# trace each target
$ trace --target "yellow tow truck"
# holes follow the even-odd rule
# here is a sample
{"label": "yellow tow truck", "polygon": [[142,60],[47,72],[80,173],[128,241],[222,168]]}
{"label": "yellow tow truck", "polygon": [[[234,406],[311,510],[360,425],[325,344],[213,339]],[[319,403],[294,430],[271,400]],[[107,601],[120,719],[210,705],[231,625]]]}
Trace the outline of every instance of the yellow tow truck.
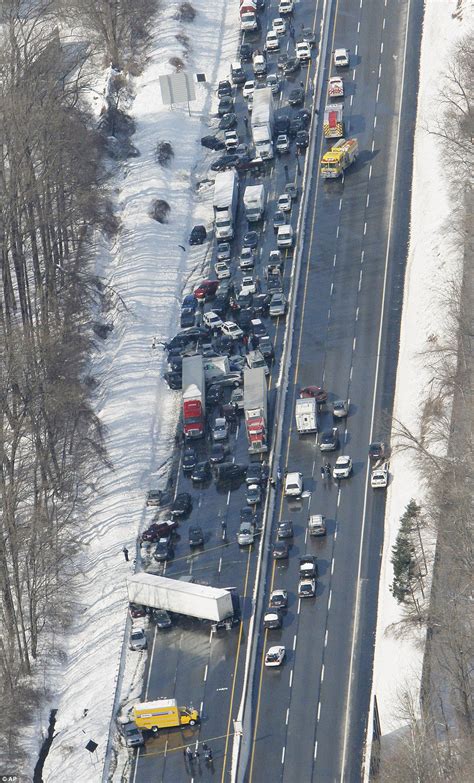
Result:
{"label": "yellow tow truck", "polygon": [[336,178],[342,175],[343,171],[357,159],[358,153],[358,142],[356,138],[350,139],[341,139],[327,152],[323,156],[320,163],[320,171],[322,178]]}
{"label": "yellow tow truck", "polygon": [[161,729],[185,725],[193,726],[199,722],[199,714],[197,710],[189,707],[179,707],[177,703],[176,699],[160,699],[154,701],[139,703],[134,706],[132,712],[132,718],[137,728],[142,729],[150,730],[156,733]]}

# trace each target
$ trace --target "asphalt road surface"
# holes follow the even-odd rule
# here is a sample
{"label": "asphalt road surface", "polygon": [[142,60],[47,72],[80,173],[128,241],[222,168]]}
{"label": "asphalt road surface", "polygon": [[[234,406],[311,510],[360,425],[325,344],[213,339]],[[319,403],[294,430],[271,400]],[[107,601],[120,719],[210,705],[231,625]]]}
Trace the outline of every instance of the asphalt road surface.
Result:
{"label": "asphalt road surface", "polygon": [[[332,48],[349,47],[352,59],[345,75],[345,106],[350,135],[357,135],[362,153],[342,183],[313,180],[312,215],[304,240],[304,280],[300,288],[300,322],[295,335],[293,373],[286,408],[286,468],[301,471],[312,497],[297,506],[281,499],[278,518],[291,518],[295,526],[295,538],[289,562],[274,564],[266,591],[279,586],[290,591],[291,600],[282,631],[261,633],[259,662],[254,683],[254,727],[246,780],[359,781],[369,705],[380,554],[383,541],[384,496],[369,487],[367,449],[370,441],[387,439],[396,365],[406,243],[413,126],[416,105],[417,59],[420,23],[409,3],[375,3],[345,1],[337,4]],[[325,386],[333,398],[350,399],[350,413],[345,426],[339,425],[341,446],[330,461],[343,452],[353,458],[353,477],[338,484],[320,481],[321,458],[314,437],[301,439],[293,428],[294,399],[300,387],[311,383]],[[316,599],[297,599],[298,556],[312,552],[319,560],[320,575]],[[263,654],[274,642],[286,645],[286,663],[278,670],[264,670]],[[329,532],[325,539],[309,539],[305,530],[310,513],[325,514]],[[323,416],[322,429],[333,426],[331,415]]]}
{"label": "asphalt road surface", "polygon": [[[358,781],[370,689],[371,663],[384,506],[384,497],[367,492],[367,446],[373,432],[375,438],[385,435],[385,414],[390,411],[397,349],[407,228],[406,213],[416,80],[409,68],[416,68],[417,41],[411,46],[406,68],[407,86],[403,80],[408,3],[341,1],[333,10],[334,45],[351,48],[351,65],[344,75],[346,135],[358,135],[361,156],[342,182],[321,182],[315,169],[306,186],[311,188],[298,294],[290,379],[285,412],[282,466],[301,471],[311,495],[301,505],[280,500],[273,524],[286,517],[294,521],[295,534],[289,560],[271,568],[266,592],[274,586],[288,589],[291,599],[282,630],[259,634],[258,664],[252,692],[254,718],[246,780]],[[246,504],[244,486],[219,493],[213,485],[195,491],[180,469],[178,490],[192,491],[195,506],[189,520],[182,521],[174,559],[166,567],[167,576],[191,575],[214,586],[236,586],[242,598],[243,620],[239,628],[212,634],[208,625],[181,617],[169,630],[152,632],[143,699],[170,697],[199,708],[203,719],[198,729],[176,729],[149,740],[136,756],[132,774],[133,781],[230,780],[233,723],[240,701],[257,554],[256,549],[240,549],[236,542],[240,508]],[[315,437],[300,439],[293,426],[294,400],[301,385],[323,384],[333,398],[351,398],[347,430],[340,424],[341,452],[352,455],[354,476],[339,488],[330,481],[323,486],[319,478],[320,456]],[[259,278],[269,252],[276,247],[271,221],[277,197],[289,179],[300,184],[300,205],[303,158],[297,160],[293,148],[290,154],[267,165],[268,204],[260,247]],[[307,551],[318,555],[320,570],[317,598],[297,601],[298,557]],[[270,411],[273,415],[285,322],[265,319],[275,343],[276,360],[269,382]],[[314,56],[311,65],[283,83],[281,106],[292,87],[306,84],[306,106],[311,105],[315,67],[329,68]],[[319,32],[323,3],[298,2],[292,21],[297,34],[303,23]],[[261,660],[266,648],[280,641],[287,647],[287,659],[281,670],[265,670]],[[188,744],[195,748],[198,741],[210,744],[214,757],[212,768],[200,761],[185,765],[183,750]],[[308,512],[326,514],[329,532],[325,539],[305,540]],[[235,462],[248,463],[247,443],[242,421],[229,440]],[[202,551],[190,554],[186,532],[190,523],[201,524],[207,537]],[[250,141],[242,118],[248,114],[239,89],[237,103],[240,135]],[[236,259],[247,224],[241,208],[234,247]],[[267,3],[261,28],[265,31],[276,14],[277,2]],[[291,290],[292,254],[285,263],[285,291]],[[397,140],[402,93],[407,126]],[[320,127],[314,137],[317,162],[321,146]],[[322,415],[322,427],[333,424],[329,411]],[[249,176],[241,179],[241,196],[246,184],[257,180]],[[221,520],[227,521],[227,539],[222,541]],[[276,72],[276,55],[271,55],[269,72]],[[198,447],[204,456],[210,445],[202,441]],[[281,44],[293,48],[289,34]],[[290,218],[296,227],[297,208]]]}

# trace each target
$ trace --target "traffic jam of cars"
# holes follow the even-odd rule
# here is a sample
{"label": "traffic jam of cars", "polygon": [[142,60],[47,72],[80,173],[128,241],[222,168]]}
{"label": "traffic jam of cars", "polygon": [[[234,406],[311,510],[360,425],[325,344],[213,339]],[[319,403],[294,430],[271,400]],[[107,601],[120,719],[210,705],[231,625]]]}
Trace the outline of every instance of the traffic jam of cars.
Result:
{"label": "traffic jam of cars", "polygon": [[[168,565],[175,557],[200,556],[211,534],[204,525],[193,522],[193,511],[198,505],[196,492],[205,492],[212,484],[230,491],[243,487],[245,492],[235,541],[229,538],[224,520],[219,535],[226,546],[253,547],[261,540],[265,500],[270,487],[286,499],[288,517],[278,521],[270,555],[276,562],[288,560],[295,532],[290,518],[292,505],[306,496],[303,474],[296,467],[280,470],[277,456],[271,454],[271,421],[268,408],[268,387],[283,344],[284,328],[277,331],[274,325],[285,319],[291,303],[291,268],[296,241],[296,214],[302,196],[296,177],[271,199],[271,180],[278,166],[287,171],[291,155],[303,159],[310,141],[312,115],[305,70],[318,53],[315,32],[295,23],[293,0],[280,0],[277,14],[266,33],[261,30],[262,2],[240,0],[242,40],[236,61],[231,64],[229,78],[217,84],[215,132],[201,138],[202,146],[219,154],[209,165],[214,174],[213,226],[194,225],[189,237],[190,246],[212,242],[209,272],[182,300],[178,333],[163,345],[168,360],[164,378],[169,388],[181,394],[181,416],[176,441],[180,449],[179,476],[174,475],[165,489],[150,488],[145,503],[155,514],[140,538],[140,560],[147,578],[163,579],[160,601],[151,606],[141,599],[137,579],[129,596],[133,623],[129,648],[139,651],[147,648],[142,618],[149,614],[161,630],[173,625],[173,581],[164,577]],[[333,399],[322,386],[312,385],[299,389],[294,410],[294,426],[299,435],[313,435],[321,457],[321,482],[349,481],[354,469],[350,454],[335,455],[343,441],[339,428],[351,414],[350,400]],[[317,596],[318,564],[315,554],[301,554],[296,596],[303,601]],[[269,633],[283,627],[289,592],[275,586],[263,616],[263,626]],[[382,442],[370,444],[371,486],[385,488],[388,482],[388,447]],[[349,52],[339,49],[332,55],[337,74],[329,79],[328,98],[332,102],[344,97],[344,81],[338,73],[349,65]],[[190,616],[232,626],[235,617],[235,602],[224,611],[217,609],[215,617],[203,616],[189,584],[187,598]],[[307,519],[307,536],[319,538],[328,534],[325,516],[311,512]],[[356,157],[341,144],[325,167],[342,170]],[[264,667],[280,667],[286,656],[285,646],[273,644],[265,653]],[[245,431],[249,453],[245,462],[235,462],[236,431]],[[187,551],[183,553],[183,536],[177,537],[179,524],[188,518]],[[328,141],[343,130],[332,131],[335,112],[329,112]],[[251,42],[256,31],[260,31],[258,49]],[[243,215],[248,227],[239,231]]]}

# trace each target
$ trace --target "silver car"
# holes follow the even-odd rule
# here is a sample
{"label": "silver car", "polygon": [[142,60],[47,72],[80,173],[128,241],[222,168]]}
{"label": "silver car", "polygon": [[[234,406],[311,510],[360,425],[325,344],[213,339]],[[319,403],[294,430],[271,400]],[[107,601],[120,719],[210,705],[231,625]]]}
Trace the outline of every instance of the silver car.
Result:
{"label": "silver car", "polygon": [[242,388],[237,388],[232,391],[231,398],[231,404],[236,404],[239,410],[244,410],[244,393]]}
{"label": "silver car", "polygon": [[130,649],[136,651],[141,651],[147,649],[147,639],[144,628],[139,627],[132,627],[130,638]]}
{"label": "silver car", "polygon": [[134,723],[130,721],[120,725],[120,728],[125,741],[126,747],[136,747],[144,745],[144,739],[142,731],[136,727]]}
{"label": "silver car", "polygon": [[247,522],[242,522],[240,526],[239,531],[237,535],[237,541],[240,546],[248,546],[253,544],[255,535],[255,526]]}
{"label": "silver car", "polygon": [[336,419],[341,419],[347,417],[348,413],[348,400],[336,400],[333,404],[333,417]]}
{"label": "silver car", "polygon": [[225,418],[218,417],[220,418],[216,418],[214,426],[212,432],[212,441],[217,442],[227,439],[228,435],[228,424]]}
{"label": "silver car", "polygon": [[277,317],[286,315],[287,303],[287,299],[283,293],[275,293],[272,297],[269,308],[269,313],[271,317]]}

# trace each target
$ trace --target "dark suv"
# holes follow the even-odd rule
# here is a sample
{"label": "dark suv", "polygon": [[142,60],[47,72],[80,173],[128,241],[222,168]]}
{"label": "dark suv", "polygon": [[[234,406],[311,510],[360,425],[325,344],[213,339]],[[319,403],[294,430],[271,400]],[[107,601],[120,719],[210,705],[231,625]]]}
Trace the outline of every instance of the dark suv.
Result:
{"label": "dark suv", "polygon": [[189,545],[191,548],[204,545],[204,537],[202,528],[198,526],[194,526],[189,528]]}

